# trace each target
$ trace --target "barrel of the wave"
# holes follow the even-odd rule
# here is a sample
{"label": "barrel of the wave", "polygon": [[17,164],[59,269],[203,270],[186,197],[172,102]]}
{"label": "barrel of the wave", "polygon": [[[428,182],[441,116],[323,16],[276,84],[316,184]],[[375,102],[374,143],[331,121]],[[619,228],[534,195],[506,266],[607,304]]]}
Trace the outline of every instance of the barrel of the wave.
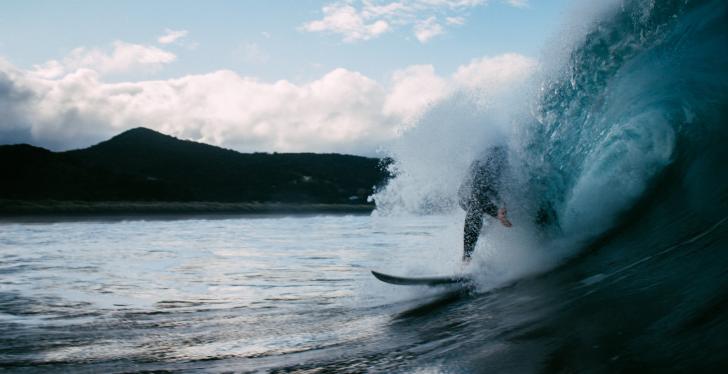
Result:
{"label": "barrel of the wave", "polygon": [[[537,291],[558,307],[535,323],[538,337],[518,337],[526,340],[547,341],[548,364],[560,371],[589,372],[598,367],[607,372],[624,372],[647,369],[659,372],[723,372],[728,365],[728,314],[727,303],[728,233],[728,127],[728,1],[707,0],[701,1],[628,1],[600,20],[572,51],[563,72],[545,83],[539,103],[537,119],[526,149],[534,161],[531,180],[545,181],[539,191],[553,199],[564,236],[561,241],[575,248],[567,264],[539,279]],[[526,285],[519,292],[529,292]]]}
{"label": "barrel of the wave", "polygon": [[726,180],[720,166],[726,159],[723,145],[727,141],[728,54],[726,34],[726,3],[721,1],[684,2],[680,1],[648,2],[632,1],[617,9],[590,31],[572,52],[567,66],[561,69],[561,74],[545,82],[528,148],[534,180],[544,181],[537,194],[548,197],[555,208],[560,226],[566,235],[577,241],[588,241],[618,226],[628,223],[634,207],[654,194],[655,188],[686,188],[682,193],[695,204],[691,209],[705,215],[709,210],[714,221],[720,218],[721,210],[712,202],[724,199]]}

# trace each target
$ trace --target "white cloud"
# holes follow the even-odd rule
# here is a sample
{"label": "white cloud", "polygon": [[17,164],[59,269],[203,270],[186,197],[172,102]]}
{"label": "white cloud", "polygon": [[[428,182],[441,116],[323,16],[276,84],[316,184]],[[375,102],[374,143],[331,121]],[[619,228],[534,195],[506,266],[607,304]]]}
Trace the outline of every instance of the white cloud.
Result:
{"label": "white cloud", "polygon": [[149,72],[158,71],[163,65],[176,61],[176,54],[154,47],[117,41],[112,44],[112,51],[108,53],[99,49],[80,47],[73,50],[60,61],[52,60],[40,65],[34,65],[33,73],[40,77],[48,79],[57,78],[80,69],[90,69],[101,74],[116,74],[136,71]]}
{"label": "white cloud", "polygon": [[50,60],[43,64],[34,65],[33,68],[34,68],[33,73],[37,76],[42,78],[51,79],[62,76],[66,73],[67,68],[60,62],[56,60]]}
{"label": "white cloud", "polygon": [[434,16],[427,19],[417,23],[414,28],[415,36],[421,43],[425,43],[434,37],[443,33],[444,31],[443,27],[439,24]]}
{"label": "white cloud", "polygon": [[490,58],[481,58],[472,60],[469,64],[459,67],[453,76],[453,80],[460,86],[472,89],[499,87],[503,87],[508,86],[504,83],[520,80],[528,75],[536,66],[536,61],[522,55],[514,53],[509,53]]}
{"label": "white cloud", "polygon": [[464,25],[465,23],[465,18],[463,17],[446,17],[446,23],[449,25],[458,25],[456,26]]}
{"label": "white cloud", "polygon": [[393,74],[391,87],[384,104],[383,110],[385,114],[395,116],[402,119],[405,128],[410,126],[419,119],[428,106],[440,100],[445,97],[451,92],[452,88],[447,79],[437,76],[432,65],[414,65],[398,71]]}
{"label": "white cloud", "polygon": [[323,19],[306,23],[302,28],[307,31],[314,32],[328,31],[342,34],[345,42],[350,42],[358,40],[367,40],[380,35],[389,29],[389,24],[383,20],[377,20],[367,23],[366,16],[360,14],[358,10],[349,4],[341,3],[329,4],[322,9],[324,15]]}
{"label": "white cloud", "polygon": [[522,8],[528,7],[528,0],[506,0],[506,2],[510,5],[515,7]]}
{"label": "white cloud", "polygon": [[184,37],[188,34],[188,30],[179,30],[165,29],[165,34],[159,37],[158,37],[157,41],[161,44],[170,44],[175,42]]}
{"label": "white cloud", "polygon": [[[99,72],[86,67],[57,75],[20,70],[0,59],[0,117],[8,120],[0,122],[0,143],[26,142],[55,149],[65,149],[86,146],[107,138],[129,128],[144,126],[177,136],[244,151],[303,151],[372,154],[378,148],[396,138],[403,127],[412,126],[430,106],[445,99],[458,90],[477,90],[497,84],[510,87],[510,80],[520,80],[536,66],[532,61],[522,56],[516,54],[474,60],[461,68],[451,77],[437,75],[431,65],[414,65],[395,72],[388,84],[381,84],[359,73],[343,69],[335,69],[308,83],[296,84],[288,81],[264,82],[226,70],[166,80],[114,83],[106,83]],[[47,64],[49,72],[55,67]]]}
{"label": "white cloud", "polygon": [[254,64],[261,64],[267,62],[269,59],[269,55],[256,43],[244,43],[237,49],[236,54],[238,55],[246,62]]}
{"label": "white cloud", "polygon": [[[121,83],[103,83],[96,71],[81,69],[57,79],[45,79],[23,72],[14,75],[0,94],[25,98],[8,108],[0,107],[2,117],[20,118],[12,124],[3,122],[0,127],[22,124],[24,132],[15,128],[14,133],[30,133],[30,139],[3,139],[2,143],[23,141],[43,146],[63,149],[86,146],[132,127],[145,126],[173,135],[246,151],[330,151],[368,153],[394,136],[397,118],[381,113],[386,91],[380,84],[358,73],[342,69],[336,69],[309,83],[297,85],[285,80],[268,83],[223,70],[207,74],[186,76],[178,79]],[[0,136],[13,131],[0,128]],[[18,95],[20,88],[28,94]]]}
{"label": "white cloud", "polygon": [[402,27],[411,27],[412,31],[420,42],[425,42],[436,36],[445,32],[444,27],[436,21],[438,16],[444,16],[448,25],[462,25],[465,21],[463,15],[468,9],[485,4],[487,0],[399,0],[395,1],[375,0],[366,0],[356,1],[350,0],[331,3],[322,8],[323,18],[306,23],[302,26],[303,30],[311,32],[327,32],[341,35],[344,42],[352,42],[372,39]]}

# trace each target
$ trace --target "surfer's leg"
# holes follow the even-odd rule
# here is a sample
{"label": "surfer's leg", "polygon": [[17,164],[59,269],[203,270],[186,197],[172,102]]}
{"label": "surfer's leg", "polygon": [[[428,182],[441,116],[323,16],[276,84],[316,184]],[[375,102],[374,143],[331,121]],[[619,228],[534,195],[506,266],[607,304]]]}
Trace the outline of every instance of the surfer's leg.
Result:
{"label": "surfer's leg", "polygon": [[469,208],[466,214],[464,228],[464,244],[463,261],[469,261],[473,252],[474,252],[475,246],[479,237],[483,221],[483,213],[477,209]]}

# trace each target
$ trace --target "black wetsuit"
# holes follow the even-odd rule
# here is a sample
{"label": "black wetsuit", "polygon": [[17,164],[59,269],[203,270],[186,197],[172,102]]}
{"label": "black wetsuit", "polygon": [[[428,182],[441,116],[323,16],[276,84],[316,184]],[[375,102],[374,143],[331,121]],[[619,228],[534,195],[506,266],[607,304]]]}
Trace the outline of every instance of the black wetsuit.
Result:
{"label": "black wetsuit", "polygon": [[477,159],[471,164],[469,172],[458,191],[460,205],[466,212],[464,231],[464,259],[469,259],[473,252],[479,236],[483,222],[483,215],[487,214],[493,217],[497,217],[499,207],[501,203],[498,193],[501,177],[506,165],[507,155],[505,147],[498,146],[490,148],[484,157]]}

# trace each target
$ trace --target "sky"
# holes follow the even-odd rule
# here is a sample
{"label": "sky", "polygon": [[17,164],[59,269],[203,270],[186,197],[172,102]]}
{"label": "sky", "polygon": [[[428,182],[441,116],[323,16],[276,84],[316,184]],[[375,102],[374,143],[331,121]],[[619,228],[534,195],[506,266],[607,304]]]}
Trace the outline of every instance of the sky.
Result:
{"label": "sky", "polygon": [[205,142],[245,152],[330,152],[371,154],[417,122],[430,106],[462,90],[477,90],[524,79],[535,69],[546,40],[558,29],[571,3],[566,0],[396,0],[160,1],[17,1],[0,1],[0,144],[27,143],[55,150],[86,147],[133,127],[144,126],[178,137]]}

